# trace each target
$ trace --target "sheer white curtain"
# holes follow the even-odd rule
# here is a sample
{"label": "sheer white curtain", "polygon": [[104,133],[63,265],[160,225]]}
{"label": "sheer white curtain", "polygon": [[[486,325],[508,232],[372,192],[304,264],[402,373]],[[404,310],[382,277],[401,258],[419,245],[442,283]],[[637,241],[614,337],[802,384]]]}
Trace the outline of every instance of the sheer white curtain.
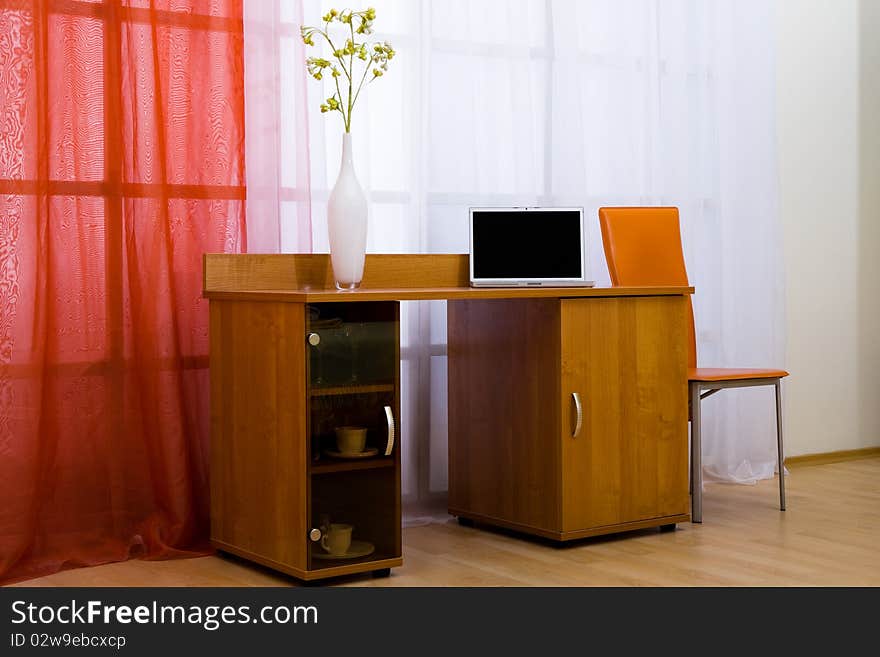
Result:
{"label": "sheer white curtain", "polygon": [[[776,208],[773,4],[764,0],[375,0],[377,37],[391,40],[398,52],[389,72],[359,102],[352,127],[357,172],[371,200],[368,248],[371,252],[467,252],[467,207],[475,205],[583,205],[589,224],[588,260],[596,281],[608,282],[595,210],[602,205],[675,205],[680,207],[689,275],[697,290],[695,305],[701,366],[780,366],[784,364],[780,232]],[[446,403],[445,310],[444,303],[403,304],[404,495],[410,500],[442,499],[446,488]],[[772,389],[726,391],[704,402],[704,461],[707,478],[745,482],[772,475],[775,461]],[[342,127],[338,116],[321,115],[317,106],[331,91],[310,80],[307,100],[311,190],[303,190],[296,176],[288,176],[286,196],[311,199],[311,224],[297,212],[279,213],[281,251],[303,250],[303,225],[309,226],[314,251],[327,251],[326,201],[338,170]],[[299,3],[282,1],[273,14],[279,43],[272,63],[281,88],[280,129],[294,125],[303,56],[296,45]],[[302,0],[304,22],[314,25],[334,3]],[[265,187],[267,180],[248,158],[249,182]],[[247,82],[267,69],[260,61],[247,61]],[[295,162],[300,152],[281,145],[280,159]],[[276,3],[246,0],[246,19],[251,8]],[[262,220],[249,207],[248,224]]]}
{"label": "sheer white curtain", "polygon": [[253,253],[312,252],[309,117],[304,45],[299,38],[299,25],[302,21],[303,9],[301,0],[244,0],[246,161],[247,189],[247,250]]}

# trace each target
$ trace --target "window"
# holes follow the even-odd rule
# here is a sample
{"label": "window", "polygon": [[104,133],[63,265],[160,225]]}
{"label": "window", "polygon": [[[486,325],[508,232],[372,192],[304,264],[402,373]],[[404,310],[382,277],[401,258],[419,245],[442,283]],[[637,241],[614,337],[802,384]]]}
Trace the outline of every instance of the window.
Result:
{"label": "window", "polygon": [[[199,245],[220,250],[215,233],[226,231],[227,246],[234,249],[245,189],[240,160],[226,133],[238,132],[231,105],[244,102],[240,96],[217,97],[241,71],[229,66],[231,47],[241,48],[242,20],[222,14],[227,4],[197,0],[156,3],[166,8],[152,8],[150,0],[47,0],[43,2],[0,1],[0,18],[11,41],[0,45],[1,68],[9,77],[2,107],[4,131],[0,161],[0,204],[10,239],[5,266],[12,283],[33,296],[35,287],[46,284],[47,294],[66,299],[68,317],[84,330],[56,333],[51,366],[59,370],[99,375],[120,371],[124,361],[132,356],[124,340],[126,322],[147,321],[144,313],[129,304],[135,256],[148,254],[157,231],[171,231],[174,251],[167,256],[168,273],[185,265],[194,271],[201,261]],[[82,281],[74,288],[49,273],[33,271],[41,250],[69,258]],[[41,346],[24,344],[19,340],[11,357],[23,376],[29,371],[28,356]],[[198,348],[182,343],[185,369],[206,367],[205,349]],[[178,283],[189,296],[198,295],[191,275]],[[33,232],[42,229],[34,217],[40,216],[47,227],[41,237]],[[34,310],[17,305],[15,311],[20,317]],[[205,125],[206,117],[223,126]],[[180,365],[169,358],[168,368]]]}

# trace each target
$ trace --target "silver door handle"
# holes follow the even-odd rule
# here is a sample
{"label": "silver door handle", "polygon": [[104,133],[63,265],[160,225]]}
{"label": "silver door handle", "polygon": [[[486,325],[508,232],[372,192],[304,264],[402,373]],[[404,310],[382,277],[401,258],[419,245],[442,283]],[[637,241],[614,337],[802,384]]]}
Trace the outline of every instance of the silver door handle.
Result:
{"label": "silver door handle", "polygon": [[392,408],[389,406],[384,406],[386,417],[388,432],[387,444],[385,451],[385,456],[390,456],[393,450],[395,439],[395,426],[393,412]]}
{"label": "silver door handle", "polygon": [[572,438],[577,438],[582,428],[583,420],[583,409],[579,394],[579,393],[573,391],[572,396],[574,401],[576,410],[576,423]]}

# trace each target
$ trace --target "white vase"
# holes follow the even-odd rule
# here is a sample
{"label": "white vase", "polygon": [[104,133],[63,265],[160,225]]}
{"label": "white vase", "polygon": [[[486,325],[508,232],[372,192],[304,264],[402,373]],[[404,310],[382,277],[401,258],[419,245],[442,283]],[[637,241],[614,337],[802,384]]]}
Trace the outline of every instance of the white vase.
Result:
{"label": "white vase", "polygon": [[366,197],[357,179],[353,164],[351,134],[346,132],[343,136],[342,160],[338,178],[329,198],[328,213],[329,242],[332,266],[337,287],[341,289],[355,289],[359,287],[363,277],[366,246],[368,210]]}

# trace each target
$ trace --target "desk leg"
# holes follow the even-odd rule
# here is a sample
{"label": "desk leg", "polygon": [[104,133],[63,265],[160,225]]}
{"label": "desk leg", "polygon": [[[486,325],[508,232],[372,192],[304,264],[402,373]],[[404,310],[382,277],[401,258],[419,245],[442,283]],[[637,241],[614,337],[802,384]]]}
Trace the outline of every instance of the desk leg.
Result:
{"label": "desk leg", "polygon": [[692,422],[691,420],[691,431],[692,505],[691,520],[695,523],[702,523],[702,475],[701,452],[701,385],[697,382],[691,382],[690,387]]}

